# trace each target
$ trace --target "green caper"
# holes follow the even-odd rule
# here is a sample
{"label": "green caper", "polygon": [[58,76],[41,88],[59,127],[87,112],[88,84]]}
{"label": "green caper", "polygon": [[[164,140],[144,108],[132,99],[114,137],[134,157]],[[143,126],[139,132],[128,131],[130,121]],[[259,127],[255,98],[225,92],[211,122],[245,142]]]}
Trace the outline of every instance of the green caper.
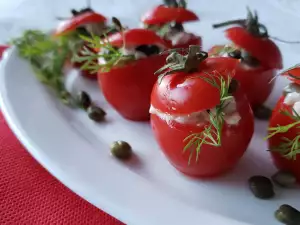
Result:
{"label": "green caper", "polygon": [[230,84],[229,87],[228,93],[231,94],[235,93],[237,90],[239,86],[239,82],[235,79],[232,79]]}
{"label": "green caper", "polygon": [[282,205],[275,211],[275,216],[277,220],[285,224],[290,225],[299,225],[300,223],[300,213],[298,210],[291,206],[286,204]]}
{"label": "green caper", "polygon": [[275,183],[283,187],[293,187],[296,183],[296,177],[292,174],[288,172],[283,171],[279,171],[271,177],[274,182]]}
{"label": "green caper", "polygon": [[285,87],[283,91],[283,95],[285,96],[290,93],[295,92],[300,93],[300,85],[295,83],[291,83],[289,84]]}
{"label": "green caper", "polygon": [[259,106],[254,108],[253,113],[254,111],[254,115],[257,119],[262,120],[269,120],[272,114],[272,110],[267,107],[263,105],[261,105]]}
{"label": "green caper", "polygon": [[79,105],[84,109],[86,110],[92,103],[90,96],[84,91],[80,91],[77,96],[77,100]]}
{"label": "green caper", "polygon": [[252,176],[248,181],[250,189],[254,195],[258,198],[263,199],[269,199],[273,197],[274,197],[275,193],[274,192],[273,185],[270,179],[266,177],[262,176]]}
{"label": "green caper", "polygon": [[130,158],[132,154],[132,149],[130,145],[127,142],[123,141],[116,141],[112,143],[110,147],[111,151],[111,154],[117,158],[121,159],[125,159],[123,160]]}
{"label": "green caper", "polygon": [[87,112],[90,119],[94,121],[99,122],[103,121],[106,115],[106,112],[102,109],[99,107],[91,105],[87,108]]}

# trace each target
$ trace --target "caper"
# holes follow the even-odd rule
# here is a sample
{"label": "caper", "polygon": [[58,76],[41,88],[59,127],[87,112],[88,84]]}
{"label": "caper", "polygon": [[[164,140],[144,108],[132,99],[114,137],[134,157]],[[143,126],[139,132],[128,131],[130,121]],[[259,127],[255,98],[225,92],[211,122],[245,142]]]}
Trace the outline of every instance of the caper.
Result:
{"label": "caper", "polygon": [[300,93],[300,85],[295,83],[291,83],[285,87],[283,91],[283,95],[285,96],[290,93],[295,92]]}
{"label": "caper", "polygon": [[228,56],[236,59],[240,59],[241,57],[241,51],[238,49],[235,50],[228,53]]}
{"label": "caper", "polygon": [[296,177],[292,174],[288,172],[282,171],[278,171],[277,173],[272,176],[272,180],[277,184],[283,187],[293,187],[296,183]]}
{"label": "caper", "polygon": [[262,105],[255,107],[253,111],[254,111],[254,115],[257,119],[262,120],[269,120],[272,114],[272,110],[267,107],[263,105]]}
{"label": "caper", "polygon": [[178,4],[176,0],[164,0],[164,4],[169,7],[176,7],[174,8],[178,7]]}
{"label": "caper", "polygon": [[241,51],[241,55],[242,63],[244,63],[248,65],[248,66],[255,67],[259,66],[260,64],[259,60],[250,55],[248,52],[242,49]]}
{"label": "caper", "polygon": [[285,224],[292,225],[299,225],[300,223],[300,213],[298,210],[291,206],[286,204],[282,205],[275,211],[275,216],[277,220]]}
{"label": "caper", "polygon": [[87,112],[90,119],[94,121],[99,122],[103,121],[106,115],[106,112],[102,109],[99,107],[91,105],[91,106],[88,107]]}
{"label": "caper", "polygon": [[239,82],[235,79],[232,79],[230,84],[229,87],[228,93],[231,94],[235,93],[237,90],[239,86]]}
{"label": "caper", "polygon": [[248,180],[250,189],[254,195],[258,198],[263,199],[269,199],[273,197],[274,197],[275,193],[274,192],[273,185],[270,179],[266,177],[262,176],[253,176]]}
{"label": "caper", "polygon": [[120,31],[122,31],[123,28],[121,23],[120,20],[115,17],[112,17],[112,22],[115,26],[116,29]]}
{"label": "caper", "polygon": [[173,22],[170,24],[170,28],[179,32],[183,32],[184,30],[184,28],[182,24],[183,23]]}
{"label": "caper", "polygon": [[87,109],[91,104],[92,102],[90,96],[84,91],[82,91],[78,93],[77,99],[78,103],[83,109]]}
{"label": "caper", "polygon": [[111,154],[117,158],[121,159],[125,159],[123,160],[130,158],[130,157],[132,154],[132,149],[130,145],[127,142],[123,141],[116,141],[112,143],[110,147],[111,150]]}

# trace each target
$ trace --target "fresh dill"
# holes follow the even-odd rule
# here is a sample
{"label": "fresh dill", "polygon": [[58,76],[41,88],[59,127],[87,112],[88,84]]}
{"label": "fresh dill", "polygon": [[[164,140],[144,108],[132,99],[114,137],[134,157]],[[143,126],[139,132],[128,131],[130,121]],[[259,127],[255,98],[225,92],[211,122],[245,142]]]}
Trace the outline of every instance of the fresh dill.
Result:
{"label": "fresh dill", "polygon": [[64,76],[63,71],[66,62],[71,59],[74,54],[78,51],[82,44],[81,40],[77,38],[75,34],[71,34],[67,36],[56,38],[47,33],[37,30],[27,30],[19,37],[12,40],[11,44],[15,45],[21,57],[28,61],[32,67],[38,79],[43,83],[51,88],[61,100],[64,104],[71,105],[73,101],[71,96],[65,88],[63,76]]}
{"label": "fresh dill", "polygon": [[[296,136],[292,139],[286,138],[287,137],[282,137],[282,143],[281,143],[277,146],[271,146],[270,152],[271,151],[277,152],[289,159],[296,159],[296,155],[300,153],[300,132],[298,132]],[[295,128],[300,129],[300,117],[298,113],[293,109],[292,108],[293,114],[286,110],[280,112],[282,113],[282,114],[291,118],[294,122],[290,124],[282,126],[279,125],[275,127],[271,127],[268,129],[269,133],[267,137],[264,139],[268,139],[278,134],[282,134],[288,132],[290,129]]]}

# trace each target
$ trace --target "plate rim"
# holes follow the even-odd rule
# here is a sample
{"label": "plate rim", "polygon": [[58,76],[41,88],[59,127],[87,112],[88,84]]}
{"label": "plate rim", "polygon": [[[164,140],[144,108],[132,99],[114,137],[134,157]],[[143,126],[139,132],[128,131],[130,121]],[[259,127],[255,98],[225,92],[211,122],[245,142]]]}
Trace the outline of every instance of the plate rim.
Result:
{"label": "plate rim", "polygon": [[[126,187],[140,196],[133,201],[139,203],[138,205],[130,204],[134,207],[125,210],[122,206],[117,204],[118,200],[115,199],[111,202],[103,199],[104,195],[111,195],[111,193],[99,193],[102,197],[101,203],[97,200],[93,200],[93,194],[86,191],[72,183],[68,178],[68,174],[64,174],[60,172],[53,166],[53,162],[51,162],[38,152],[43,152],[39,147],[30,142],[30,135],[24,130],[10,104],[12,104],[6,94],[6,76],[8,76],[6,71],[9,63],[14,57],[18,57],[16,47],[12,47],[6,51],[0,65],[0,104],[1,110],[10,128],[32,157],[53,176],[69,189],[80,197],[87,201],[91,204],[125,223],[142,225],[141,224],[150,225],[159,224],[166,225],[166,223],[175,225],[184,224],[199,224],[199,222],[206,222],[206,225],[250,225],[250,224],[211,212],[192,207],[183,202],[168,195],[164,195],[161,191],[157,190],[148,182],[138,180],[141,185],[152,193],[146,193],[159,197],[158,201],[151,202],[150,207],[153,206],[150,212],[146,213],[138,209],[142,206],[149,207],[143,200],[142,192],[136,187],[132,188],[133,187]],[[165,211],[160,211],[157,207],[153,207],[158,203]],[[135,180],[139,176],[135,173],[136,177],[133,176],[129,177]],[[179,217],[174,218],[174,215],[182,215]],[[172,208],[168,208],[171,204]],[[156,219],[152,217],[156,215]],[[139,212],[137,216],[136,211]],[[172,202],[172,204],[166,202]]]}

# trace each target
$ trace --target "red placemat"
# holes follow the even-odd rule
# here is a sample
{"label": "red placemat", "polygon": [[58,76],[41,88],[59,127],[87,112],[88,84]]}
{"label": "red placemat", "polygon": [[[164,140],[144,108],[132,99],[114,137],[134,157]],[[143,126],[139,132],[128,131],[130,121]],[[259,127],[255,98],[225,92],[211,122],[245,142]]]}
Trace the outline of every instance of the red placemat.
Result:
{"label": "red placemat", "polygon": [[[7,125],[1,113],[0,114],[0,225],[46,225],[50,224],[75,225],[123,225],[119,221],[90,204],[72,192],[52,176],[31,157],[16,138]],[[2,48],[0,45],[0,52]]]}

